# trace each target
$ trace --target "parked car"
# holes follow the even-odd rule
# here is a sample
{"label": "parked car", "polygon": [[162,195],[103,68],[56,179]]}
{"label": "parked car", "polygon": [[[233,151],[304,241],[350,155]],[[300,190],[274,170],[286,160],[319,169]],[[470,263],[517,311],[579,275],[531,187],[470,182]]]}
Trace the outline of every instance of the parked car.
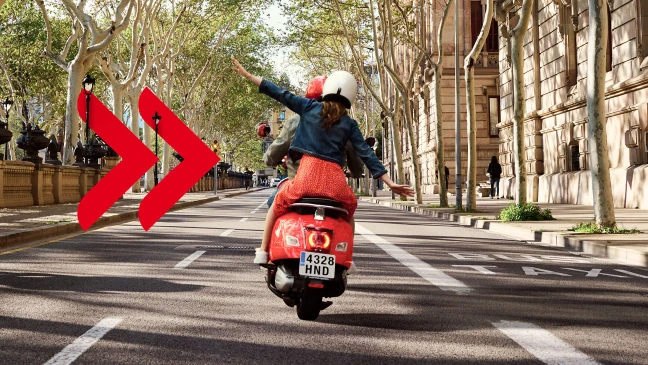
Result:
{"label": "parked car", "polygon": [[277,187],[279,183],[282,180],[279,178],[275,178],[273,179],[272,179],[270,187]]}

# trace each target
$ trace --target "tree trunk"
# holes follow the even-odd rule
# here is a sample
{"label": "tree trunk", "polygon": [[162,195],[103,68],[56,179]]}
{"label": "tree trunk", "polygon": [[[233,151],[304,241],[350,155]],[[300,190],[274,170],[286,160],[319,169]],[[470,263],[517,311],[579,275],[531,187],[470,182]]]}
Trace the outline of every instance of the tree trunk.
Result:
{"label": "tree trunk", "polygon": [[73,64],[70,66],[68,79],[65,124],[64,147],[62,152],[63,164],[70,165],[74,162],[74,149],[77,146],[80,119],[79,118],[77,106],[78,97],[82,89],[83,67],[81,64]]}
{"label": "tree trunk", "polygon": [[391,124],[394,148],[394,154],[396,162],[396,180],[397,184],[404,184],[404,170],[403,163],[402,148],[400,138],[400,120],[401,116],[400,105],[400,98],[396,97],[395,100],[394,114],[394,118]]}
{"label": "tree trunk", "polygon": [[[130,101],[131,130],[136,137],[140,140],[139,117],[139,110],[138,106],[140,93],[139,90],[134,90],[129,97]],[[139,178],[134,184],[132,188],[132,193],[141,193],[141,187],[140,180]]]}
{"label": "tree trunk", "polygon": [[[153,136],[154,132],[152,128],[146,123],[144,123],[144,131],[143,135],[144,139],[144,143],[148,148],[152,148],[153,144]],[[151,191],[154,187],[154,178],[155,166],[152,166],[145,174],[145,191]],[[156,165],[158,162],[156,160]],[[156,153],[154,150],[153,153]],[[157,153],[156,155],[157,158]]]}
{"label": "tree trunk", "polygon": [[447,178],[445,172],[445,158],[444,153],[443,130],[441,96],[441,86],[442,72],[443,68],[441,64],[438,64],[434,72],[433,79],[435,90],[434,98],[435,102],[436,130],[437,149],[436,154],[436,160],[438,179],[440,199],[440,207],[448,207],[447,187],[445,183]]}
{"label": "tree trunk", "polygon": [[610,165],[607,146],[605,95],[606,57],[607,42],[611,41],[608,37],[608,17],[605,0],[589,0],[589,34],[587,84],[586,88],[587,100],[588,130],[589,153],[595,218],[598,225],[605,227],[615,227],[615,214],[609,170]]}
{"label": "tree trunk", "polygon": [[515,177],[516,185],[516,204],[527,204],[526,156],[524,134],[525,97],[524,80],[524,39],[527,32],[534,0],[524,0],[522,7],[519,11],[520,15],[520,20],[517,26],[511,32],[510,40],[511,48],[511,62],[513,85],[513,120]]}
{"label": "tree trunk", "polygon": [[421,174],[420,169],[419,162],[418,149],[416,143],[417,139],[413,124],[412,117],[413,119],[413,113],[409,99],[411,95],[411,90],[404,97],[408,98],[404,103],[405,111],[406,125],[408,132],[410,143],[412,157],[412,161],[414,173],[414,185],[416,196],[416,200],[417,204],[422,204]]}
{"label": "tree trunk", "polygon": [[474,69],[477,56],[481,51],[486,41],[490,29],[493,13],[493,0],[487,0],[486,4],[487,6],[483,25],[477,40],[469,54],[465,59],[464,67],[465,71],[466,85],[467,117],[468,151],[467,182],[467,199],[466,210],[471,211],[476,211],[476,188],[477,180],[476,176],[477,158],[476,125],[476,117],[474,87]]}
{"label": "tree trunk", "polygon": [[524,133],[525,95],[524,83],[523,60],[523,38],[518,40],[516,37],[511,37],[511,61],[513,84],[513,109],[514,153],[516,195],[515,200],[516,204],[525,204],[527,200],[526,163]]}
{"label": "tree trunk", "polygon": [[124,114],[123,109],[123,88],[119,85],[111,85],[111,89],[113,96],[113,113],[119,120],[123,122],[123,118]]}

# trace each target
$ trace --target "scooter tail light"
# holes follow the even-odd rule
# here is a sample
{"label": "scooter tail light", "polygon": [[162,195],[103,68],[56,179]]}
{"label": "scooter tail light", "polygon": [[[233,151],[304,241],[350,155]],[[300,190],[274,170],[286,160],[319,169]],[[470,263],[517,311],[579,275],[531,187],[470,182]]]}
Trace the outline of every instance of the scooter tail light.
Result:
{"label": "scooter tail light", "polygon": [[307,234],[307,247],[308,251],[329,252],[331,247],[331,238],[329,232],[321,231],[310,230],[306,232]]}
{"label": "scooter tail light", "polygon": [[342,252],[346,252],[348,247],[348,242],[341,242],[336,245],[335,251]]}

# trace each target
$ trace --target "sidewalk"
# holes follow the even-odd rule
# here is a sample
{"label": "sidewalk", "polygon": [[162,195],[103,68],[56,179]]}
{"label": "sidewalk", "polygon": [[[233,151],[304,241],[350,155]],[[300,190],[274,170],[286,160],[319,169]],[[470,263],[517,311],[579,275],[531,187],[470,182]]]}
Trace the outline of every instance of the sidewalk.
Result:
{"label": "sidewalk", "polygon": [[[532,222],[502,222],[495,219],[501,209],[512,203],[512,200],[503,199],[477,198],[477,213],[456,213],[454,208],[433,208],[439,205],[439,195],[424,195],[422,206],[411,200],[402,203],[398,198],[392,202],[390,191],[379,191],[376,198],[360,196],[361,200],[448,220],[475,227],[485,229],[529,242],[560,247],[594,256],[607,258],[633,265],[648,266],[648,210],[615,208],[617,224],[620,228],[640,230],[641,234],[584,234],[567,231],[578,223],[595,221],[592,206],[560,204],[538,204],[543,208],[549,208],[556,220]],[[449,204],[454,207],[455,199],[454,195],[448,195]]]}
{"label": "sidewalk", "polygon": [[[78,202],[68,204],[60,204],[0,209],[0,252],[37,241],[82,231],[77,220],[77,210]],[[140,202],[145,197],[147,193],[127,193],[119,200],[93,225],[92,229],[136,219]],[[186,208],[211,202],[224,198],[260,190],[260,188],[254,188],[246,190],[242,188],[219,191],[217,196],[212,192],[187,193],[175,204],[171,211]]]}

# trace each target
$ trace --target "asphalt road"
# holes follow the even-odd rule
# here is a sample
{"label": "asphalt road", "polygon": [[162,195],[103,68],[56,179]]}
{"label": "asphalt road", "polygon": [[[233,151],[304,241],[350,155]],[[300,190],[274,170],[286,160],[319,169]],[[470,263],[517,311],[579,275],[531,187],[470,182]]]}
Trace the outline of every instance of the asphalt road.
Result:
{"label": "asphalt road", "polygon": [[252,264],[253,248],[259,244],[270,189],[168,214],[147,233],[136,222],[115,226],[40,246],[0,256],[0,364],[145,364],[289,363],[306,364],[364,363],[371,364],[565,363],[574,364],[648,364],[648,270],[572,254],[558,249],[525,244],[495,234],[397,210],[361,203],[356,216],[358,224],[354,253],[359,272],[349,278],[347,292],[313,322],[302,321],[265,287],[262,270]]}

